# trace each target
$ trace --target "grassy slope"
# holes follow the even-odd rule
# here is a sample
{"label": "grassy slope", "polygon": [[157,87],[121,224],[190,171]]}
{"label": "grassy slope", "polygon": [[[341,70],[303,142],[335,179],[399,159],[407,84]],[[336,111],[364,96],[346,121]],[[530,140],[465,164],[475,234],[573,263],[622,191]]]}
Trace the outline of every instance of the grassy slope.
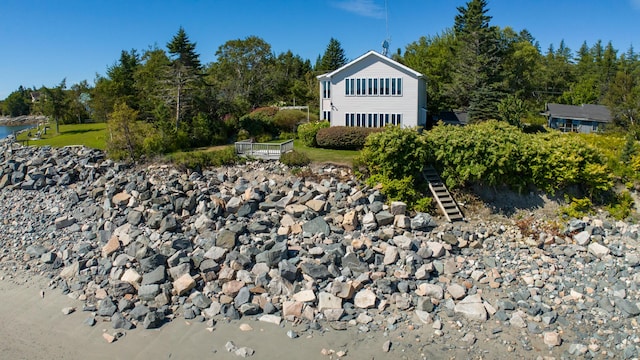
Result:
{"label": "grassy slope", "polygon": [[[55,147],[61,147],[71,145],[83,145],[88,147],[105,150],[106,128],[106,123],[76,124],[60,125],[60,134],[56,133],[55,123],[50,123],[47,130],[47,134],[42,136],[40,140],[33,140],[33,137],[38,130],[33,128],[29,132],[24,132],[18,135],[17,141],[28,141],[25,144],[36,146],[42,146],[49,145]],[[29,133],[33,134],[31,138],[27,135]]]}

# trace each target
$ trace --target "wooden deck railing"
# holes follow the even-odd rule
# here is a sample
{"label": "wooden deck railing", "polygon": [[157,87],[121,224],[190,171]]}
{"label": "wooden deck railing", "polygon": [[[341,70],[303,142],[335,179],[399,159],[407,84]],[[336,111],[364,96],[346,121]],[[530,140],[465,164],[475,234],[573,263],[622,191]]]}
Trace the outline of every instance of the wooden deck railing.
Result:
{"label": "wooden deck railing", "polygon": [[235,142],[235,149],[237,155],[244,156],[248,156],[266,159],[279,159],[282,154],[293,150],[293,140],[289,140],[282,143],[256,143],[245,141]]}

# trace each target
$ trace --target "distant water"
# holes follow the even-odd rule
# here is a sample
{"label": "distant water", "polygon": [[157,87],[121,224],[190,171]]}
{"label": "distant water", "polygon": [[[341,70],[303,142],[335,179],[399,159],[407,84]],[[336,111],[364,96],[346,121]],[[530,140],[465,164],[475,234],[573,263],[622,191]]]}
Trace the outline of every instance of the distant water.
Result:
{"label": "distant water", "polygon": [[0,126],[0,139],[3,139],[12,134],[15,132],[33,127],[35,126],[33,125],[21,125],[19,126]]}

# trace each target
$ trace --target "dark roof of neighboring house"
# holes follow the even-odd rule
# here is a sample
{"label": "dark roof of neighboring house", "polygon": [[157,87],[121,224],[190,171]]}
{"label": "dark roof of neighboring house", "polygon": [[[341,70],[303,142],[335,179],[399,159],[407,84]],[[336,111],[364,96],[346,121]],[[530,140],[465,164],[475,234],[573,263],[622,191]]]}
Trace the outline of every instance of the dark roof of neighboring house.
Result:
{"label": "dark roof of neighboring house", "polygon": [[610,111],[606,106],[601,105],[583,104],[578,106],[561,104],[549,103],[546,107],[546,111],[545,115],[549,117],[566,119],[587,120],[602,122],[612,122],[612,117]]}
{"label": "dark roof of neighboring house", "polygon": [[468,113],[465,111],[444,111],[440,112],[438,121],[441,121],[449,125],[466,125],[468,122]]}

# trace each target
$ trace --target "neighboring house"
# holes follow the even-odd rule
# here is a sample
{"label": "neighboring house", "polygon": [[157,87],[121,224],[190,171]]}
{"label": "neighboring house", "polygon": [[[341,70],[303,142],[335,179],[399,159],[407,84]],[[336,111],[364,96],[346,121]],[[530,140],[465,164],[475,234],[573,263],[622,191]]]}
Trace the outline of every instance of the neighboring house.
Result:
{"label": "neighboring house", "polygon": [[320,118],[329,121],[332,126],[371,127],[375,128],[387,125],[397,125],[404,127],[426,126],[427,112],[427,104],[426,81],[423,75],[393,60],[374,51],[370,51],[365,54],[334,71],[318,76],[320,87]]}
{"label": "neighboring house", "polygon": [[585,104],[579,106],[550,103],[546,105],[546,111],[542,114],[547,117],[548,126],[553,129],[557,129],[564,132],[574,132],[587,133],[598,132],[607,124],[611,123],[612,119],[610,111],[606,106]]}
{"label": "neighboring house", "polygon": [[439,118],[435,120],[436,124],[441,121],[446,125],[460,125],[460,126],[468,124],[468,113],[465,111],[441,111]]}

